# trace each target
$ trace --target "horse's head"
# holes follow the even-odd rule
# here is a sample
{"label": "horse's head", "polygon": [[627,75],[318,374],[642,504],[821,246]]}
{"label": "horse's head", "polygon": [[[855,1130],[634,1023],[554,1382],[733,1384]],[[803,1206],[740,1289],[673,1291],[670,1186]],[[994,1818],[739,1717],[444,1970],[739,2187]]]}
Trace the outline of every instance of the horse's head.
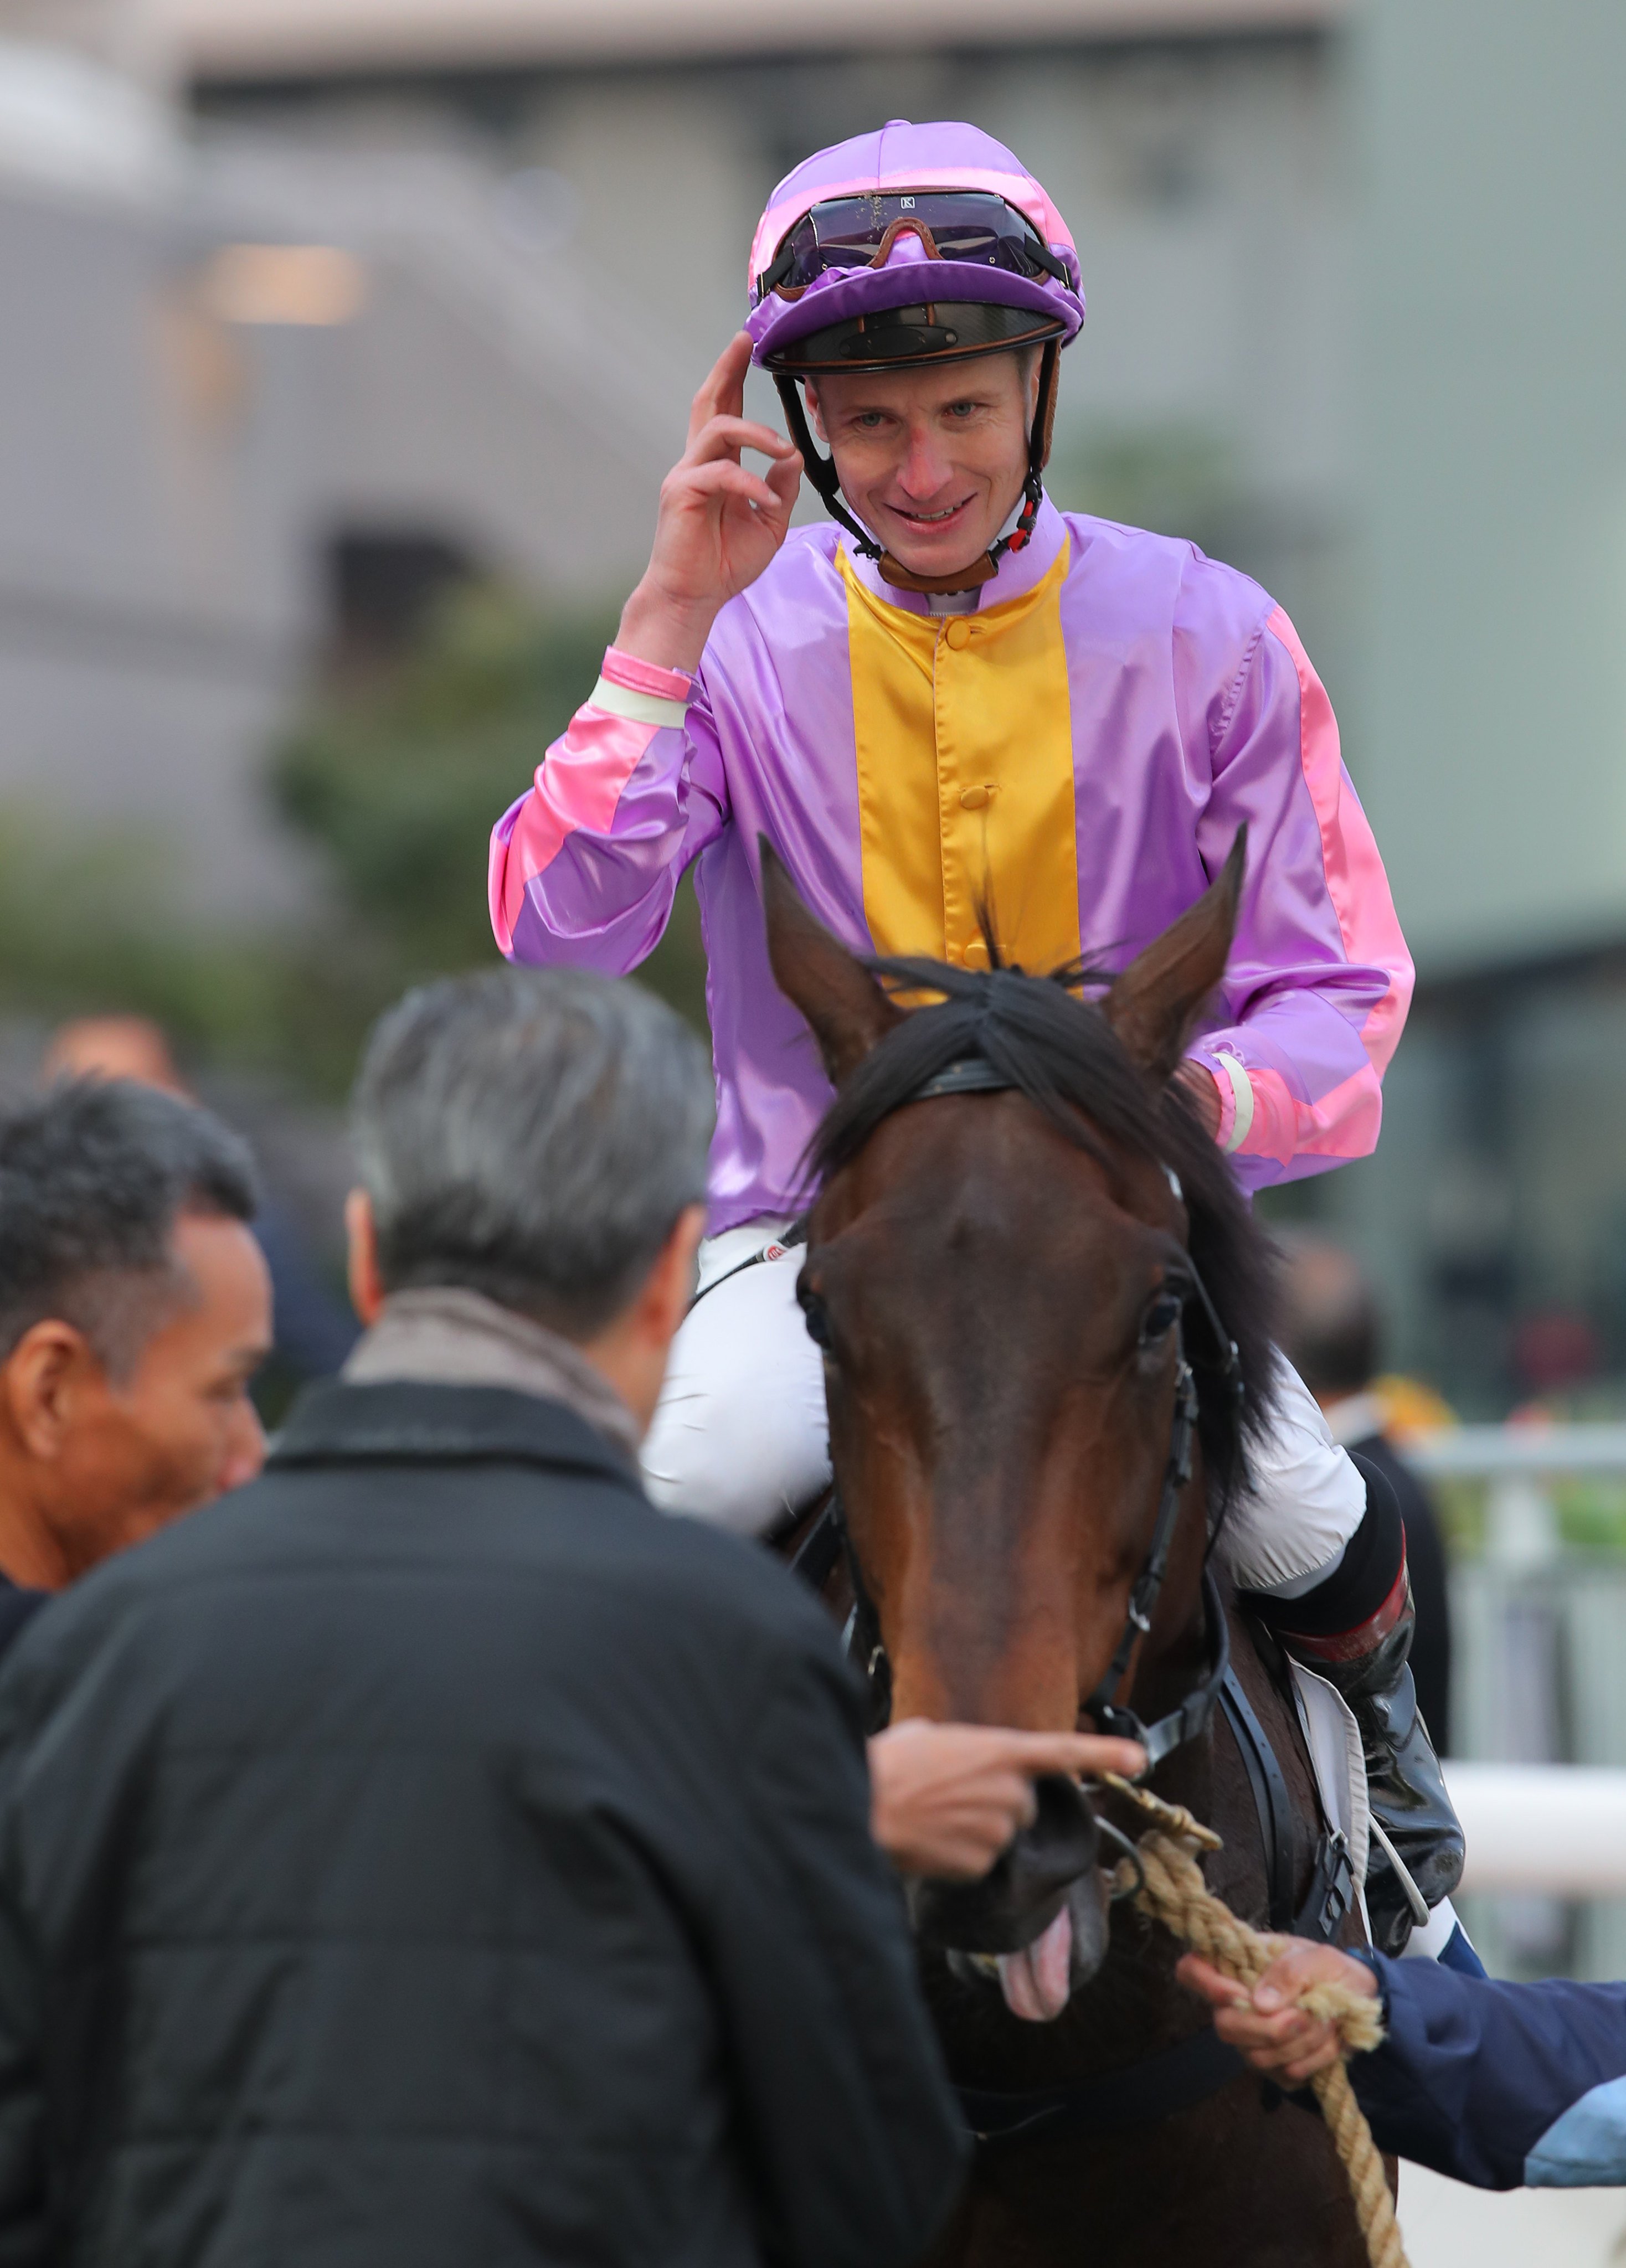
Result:
{"label": "horse's head", "polygon": [[[1149,1545],[1170,1454],[1185,1312],[1195,1254],[1256,1378],[1266,1337],[1219,1280],[1253,1269],[1240,1304],[1260,1307],[1262,1265],[1226,1167],[1171,1080],[1200,1009],[1224,970],[1240,887],[1241,841],[1214,887],[1090,1005],[1061,982],[912,963],[866,965],[846,952],[809,914],[765,844],[764,879],[770,954],[779,984],[806,1018],[839,1094],[812,1151],[820,1182],[798,1294],[825,1359],[832,1454],[853,1546],[891,1668],[892,1714],[1069,1730],[1111,1662]],[[1053,2014],[1105,1950],[1105,1893],[1094,1817],[1071,1782],[1042,1784],[1037,1820],[981,1884],[917,1886],[916,1924],[941,1945],[994,1956],[1017,2013]],[[1201,1460],[1190,1484],[1136,1698],[1183,1675],[1184,1647],[1200,1639],[1205,1503]],[[942,1073],[969,1060],[991,1066],[1003,1090],[942,1093]],[[1235,1439],[1222,1424],[1202,1425],[1210,1463],[1235,1460]],[[900,1005],[899,986],[937,1005]]]}

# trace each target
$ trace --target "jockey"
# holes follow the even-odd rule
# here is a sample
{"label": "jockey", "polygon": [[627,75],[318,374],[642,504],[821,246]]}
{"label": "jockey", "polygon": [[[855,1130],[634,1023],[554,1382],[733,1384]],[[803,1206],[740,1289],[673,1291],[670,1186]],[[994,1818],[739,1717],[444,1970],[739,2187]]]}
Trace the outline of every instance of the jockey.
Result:
{"label": "jockey", "polygon": [[[1288,616],[1253,583],[1182,542],[1057,510],[1043,493],[1061,353],[1085,311],[1073,238],[1041,186],[1008,150],[969,125],[894,123],[811,158],[775,191],[751,247],[750,319],[696,396],[686,452],[663,486],[653,552],[592,693],[493,835],[490,903],[499,945],[515,959],[632,970],[661,936],[682,873],[693,865],[706,946],[719,1109],[699,1297],[680,1335],[644,1460],[654,1500],[751,1534],[772,1531],[829,1479],[823,1369],[794,1298],[799,1256],[780,1241],[801,1201],[801,1158],[831,1094],[805,1026],[775,986],[766,959],[756,845],[766,835],[815,915],[853,950],[986,966],[985,913],[1007,961],[1041,972],[1079,957],[1119,967],[1200,896],[1246,821],[1250,862],[1229,973],[1179,1079],[1248,1189],[1367,1155],[1378,1134],[1381,1077],[1407,1013],[1413,974],[1371,833],[1342,766],[1329,703]],[[1333,1445],[1313,1402],[1284,1364],[1279,1417],[1225,1540],[1233,1578],[1296,1654],[1340,1688],[1361,1721],[1375,1813],[1391,1846],[1367,1877],[1373,1929],[1392,1950],[1457,1881],[1462,1845],[1405,1667],[1413,1622],[1399,1509]],[[775,379],[793,438],[742,416],[750,360]],[[835,524],[788,531],[805,473]]]}

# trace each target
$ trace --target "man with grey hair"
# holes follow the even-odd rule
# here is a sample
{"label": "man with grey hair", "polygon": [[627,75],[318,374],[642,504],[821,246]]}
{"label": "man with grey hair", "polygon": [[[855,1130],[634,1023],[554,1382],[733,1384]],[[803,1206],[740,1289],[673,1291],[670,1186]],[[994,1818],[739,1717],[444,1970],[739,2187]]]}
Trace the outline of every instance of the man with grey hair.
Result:
{"label": "man with grey hair", "polygon": [[342,1379],[307,1390],[258,1482],[92,1574],[18,1640],[0,1679],[0,2257],[18,2264],[438,2268],[457,2262],[905,2266],[922,2253],[953,2201],[964,2145],[917,1987],[898,1888],[871,1839],[860,1699],[820,1609],[758,1550],[648,1506],[633,1462],[693,1280],[712,1103],[705,1059],[676,1018],[638,990],[578,973],[498,970],[414,993],[375,1031],[357,1086],[351,1278],[367,1332]]}

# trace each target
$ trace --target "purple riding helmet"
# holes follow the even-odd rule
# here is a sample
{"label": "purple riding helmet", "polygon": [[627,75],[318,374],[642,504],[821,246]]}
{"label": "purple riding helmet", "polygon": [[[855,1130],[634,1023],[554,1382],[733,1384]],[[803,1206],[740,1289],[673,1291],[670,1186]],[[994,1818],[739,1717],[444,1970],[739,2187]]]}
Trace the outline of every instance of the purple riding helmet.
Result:
{"label": "purple riding helmet", "polygon": [[[969,588],[995,574],[1001,555],[1026,545],[1038,509],[1054,417],[1057,352],[1076,335],[1086,312],[1075,245],[1069,231],[1044,189],[1009,150],[968,123],[896,122],[814,155],[776,188],[753,239],[749,275],[753,360],[773,376],[808,475],[829,511],[894,585],[932,592]],[[917,578],[886,554],[842,504],[834,465],[814,449],[796,381],[831,371],[870,372],[934,361],[956,360],[1032,345],[1044,348],[1023,510],[1016,526],[969,570],[953,578]]]}

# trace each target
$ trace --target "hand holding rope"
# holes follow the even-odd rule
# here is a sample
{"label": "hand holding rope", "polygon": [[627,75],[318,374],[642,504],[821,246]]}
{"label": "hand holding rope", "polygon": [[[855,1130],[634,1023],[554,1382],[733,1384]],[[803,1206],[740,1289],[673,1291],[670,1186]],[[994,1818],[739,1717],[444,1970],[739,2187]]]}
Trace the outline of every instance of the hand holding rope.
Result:
{"label": "hand holding rope", "polygon": [[[1101,1781],[1153,1820],[1135,1847],[1139,1881],[1127,1859],[1118,1868],[1113,1889],[1133,1896],[1138,1907],[1225,1975],[1251,1988],[1289,1941],[1255,1930],[1207,1889],[1197,1853],[1222,1848],[1221,1838],[1186,1810],[1108,1772]],[[1372,2268],[1408,2268],[1384,2165],[1341,2059],[1310,2079],[1346,2173]],[[1337,2029],[1346,2055],[1372,2050],[1381,2043],[1383,2029],[1378,2003],[1339,1985],[1322,1983],[1307,1987],[1296,2004]]]}

